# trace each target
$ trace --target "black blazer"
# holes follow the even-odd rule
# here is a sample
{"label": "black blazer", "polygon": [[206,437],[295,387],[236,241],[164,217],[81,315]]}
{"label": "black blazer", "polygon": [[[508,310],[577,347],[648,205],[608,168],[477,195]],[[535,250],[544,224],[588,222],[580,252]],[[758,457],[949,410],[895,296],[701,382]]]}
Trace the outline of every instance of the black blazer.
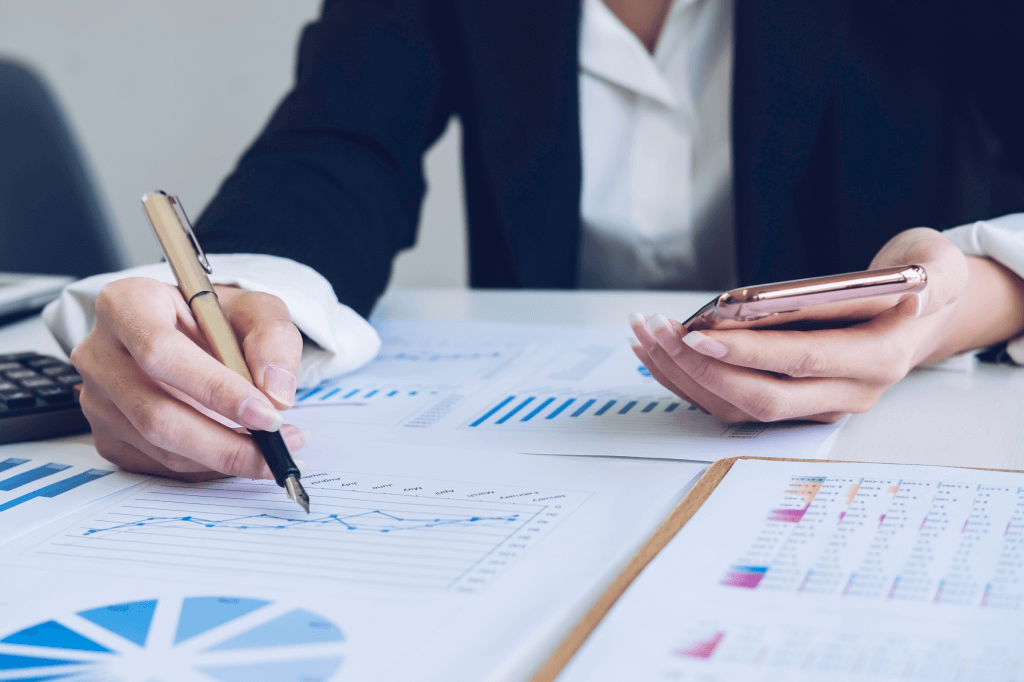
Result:
{"label": "black blazer", "polygon": [[[578,0],[326,0],[321,19],[305,29],[299,50],[297,83],[196,224],[200,240],[210,252],[258,252],[285,256],[312,266],[329,279],[342,302],[367,315],[388,282],[393,255],[414,243],[424,186],[421,157],[455,114],[462,120],[472,286],[570,288],[577,282],[581,178],[578,84]],[[945,227],[1024,209],[1024,84],[1019,40],[1024,33],[1024,3],[995,0],[736,0],[733,122],[738,271],[744,284],[862,269],[890,236],[912,226]]]}

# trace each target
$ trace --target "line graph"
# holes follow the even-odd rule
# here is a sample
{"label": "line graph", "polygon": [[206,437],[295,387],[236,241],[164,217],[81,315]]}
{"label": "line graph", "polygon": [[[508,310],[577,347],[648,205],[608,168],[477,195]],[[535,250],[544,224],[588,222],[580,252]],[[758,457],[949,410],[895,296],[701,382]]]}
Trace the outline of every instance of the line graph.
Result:
{"label": "line graph", "polygon": [[[287,530],[308,525],[318,525],[339,524],[347,530],[387,533],[397,531],[438,527],[448,525],[477,523],[490,521],[511,523],[518,520],[518,514],[488,517],[476,516],[449,519],[437,518],[430,520],[400,517],[380,510],[348,515],[331,514],[319,517],[297,519],[269,514],[248,515],[230,519],[203,518],[195,516],[167,517],[151,517],[110,527],[87,530],[84,535],[121,530],[120,529],[177,523],[194,525],[209,528],[228,528],[238,530],[260,529]],[[369,519],[381,519],[384,525],[360,522]]]}
{"label": "line graph", "polygon": [[[180,574],[182,568],[234,572],[241,564],[253,573],[326,578],[342,582],[474,592],[494,580],[586,499],[590,493],[517,488],[485,484],[325,471],[302,478],[314,501],[311,516],[299,512],[272,481],[233,480],[193,484],[163,481],[144,488],[64,530],[29,552],[74,560],[142,564]],[[297,565],[289,556],[303,556]]]}

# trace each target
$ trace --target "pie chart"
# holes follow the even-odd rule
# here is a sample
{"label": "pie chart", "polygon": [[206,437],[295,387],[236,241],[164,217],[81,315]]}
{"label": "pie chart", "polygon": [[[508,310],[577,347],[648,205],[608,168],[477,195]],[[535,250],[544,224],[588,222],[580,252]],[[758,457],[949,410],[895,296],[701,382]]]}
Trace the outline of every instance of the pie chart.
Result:
{"label": "pie chart", "polygon": [[0,634],[0,682],[107,682],[140,680],[168,682],[328,682],[342,666],[343,633],[333,622],[306,609],[259,599],[216,596],[200,596],[183,598],[137,601],[88,609],[41,622],[11,634]]}

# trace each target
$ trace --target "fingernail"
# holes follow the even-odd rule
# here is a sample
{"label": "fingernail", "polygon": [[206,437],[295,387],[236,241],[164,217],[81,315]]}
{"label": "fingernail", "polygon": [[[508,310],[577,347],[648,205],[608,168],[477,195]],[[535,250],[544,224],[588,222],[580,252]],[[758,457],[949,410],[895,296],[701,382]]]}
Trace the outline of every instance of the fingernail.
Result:
{"label": "fingernail", "polygon": [[667,318],[660,314],[655,314],[649,318],[649,323],[650,329],[653,331],[669,325],[670,324]]}
{"label": "fingernail", "polygon": [[268,365],[264,372],[264,384],[267,394],[282,404],[290,406],[294,403],[297,379],[295,374],[278,365]]}
{"label": "fingernail", "polygon": [[924,312],[928,303],[929,290],[925,289],[916,295],[917,301],[917,309],[914,317],[920,317]]}
{"label": "fingernail", "polygon": [[628,337],[627,340],[631,347],[635,348],[642,347],[638,340],[634,337]]}
{"label": "fingernail", "polygon": [[715,358],[721,358],[727,353],[728,347],[724,344],[698,331],[693,331],[683,337],[683,342],[701,354]]}
{"label": "fingernail", "polygon": [[308,466],[306,462],[300,457],[293,455],[292,458],[296,465],[300,471],[300,478],[305,476],[308,470]]}
{"label": "fingernail", "polygon": [[284,422],[283,416],[264,400],[253,397],[249,397],[241,405],[239,411],[241,421],[243,426],[271,432],[278,431]]}
{"label": "fingernail", "polygon": [[630,325],[645,324],[646,320],[645,316],[639,313],[634,312],[629,315],[628,318]]}

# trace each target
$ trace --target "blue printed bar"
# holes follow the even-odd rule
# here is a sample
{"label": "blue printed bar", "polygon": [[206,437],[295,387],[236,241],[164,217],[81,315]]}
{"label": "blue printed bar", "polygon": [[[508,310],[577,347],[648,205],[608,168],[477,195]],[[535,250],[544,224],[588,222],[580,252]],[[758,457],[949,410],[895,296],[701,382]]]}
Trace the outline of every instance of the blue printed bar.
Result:
{"label": "blue printed bar", "polygon": [[358,393],[360,389],[355,389],[343,396],[343,398],[347,399],[352,397]]}
{"label": "blue printed bar", "polygon": [[676,402],[674,402],[667,406],[667,407],[664,412],[668,413],[673,412],[675,409],[679,407],[680,403]]}
{"label": "blue printed bar", "polygon": [[340,388],[336,388],[330,391],[320,398],[321,401],[329,399],[329,398],[338,393],[341,389]]}
{"label": "blue printed bar", "polygon": [[54,463],[49,463],[10,478],[0,483],[0,491],[11,491],[22,486],[70,468],[70,465],[66,465]]}
{"label": "blue printed bar", "polygon": [[524,422],[528,421],[539,413],[550,404],[554,401],[554,397],[552,397],[545,400],[537,407],[526,415],[521,421]]}
{"label": "blue printed bar", "polygon": [[476,427],[483,423],[513,400],[515,399],[515,396],[509,396],[487,412],[475,421],[470,424],[471,427]]}
{"label": "blue printed bar", "polygon": [[547,415],[546,419],[553,419],[556,417],[570,405],[576,400],[571,398],[570,398],[561,405],[554,410],[548,415]]}
{"label": "blue printed bar", "polygon": [[496,424],[501,424],[505,422],[517,413],[523,408],[530,403],[536,398],[534,397],[529,397],[502,417],[497,420]]}
{"label": "blue printed bar", "polygon": [[[0,505],[0,513],[35,498],[52,498],[110,474],[114,472],[107,470],[101,470],[92,469],[42,488]],[[63,469],[70,468],[63,465]]]}
{"label": "blue printed bar", "polygon": [[371,397],[379,392],[376,388],[373,390],[368,392],[365,396],[366,398],[370,398]]}
{"label": "blue printed bar", "polygon": [[297,402],[301,402],[306,400],[321,391],[323,387],[317,387],[305,393],[297,399]]}
{"label": "blue printed bar", "polygon": [[657,402],[652,402],[646,406],[642,411],[644,413],[648,413],[654,410],[658,404]]}
{"label": "blue printed bar", "polygon": [[623,415],[627,414],[638,402],[634,400],[628,402],[617,414]]}
{"label": "blue printed bar", "polygon": [[595,404],[596,400],[594,399],[589,399],[580,407],[576,411],[571,414],[571,417],[578,417],[582,415],[585,411]]}
{"label": "blue printed bar", "polygon": [[601,416],[607,412],[617,401],[615,400],[610,400],[602,406],[596,413],[595,411],[595,416]]}
{"label": "blue printed bar", "polygon": [[28,459],[16,458],[8,458],[0,463],[0,472],[2,472],[20,465],[28,462]]}

